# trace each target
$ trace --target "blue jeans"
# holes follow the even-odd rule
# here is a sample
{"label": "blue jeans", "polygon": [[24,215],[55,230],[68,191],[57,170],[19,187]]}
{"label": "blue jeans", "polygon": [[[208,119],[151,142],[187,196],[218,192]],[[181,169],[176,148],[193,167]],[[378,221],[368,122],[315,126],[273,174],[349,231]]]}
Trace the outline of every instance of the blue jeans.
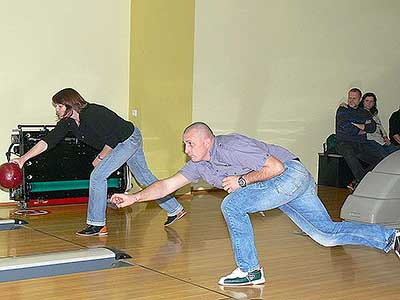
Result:
{"label": "blue jeans", "polygon": [[386,145],[386,144],[382,146],[387,154],[387,155],[391,155],[390,154],[399,150],[400,150],[400,147],[396,146],[393,144]]}
{"label": "blue jeans", "polygon": [[400,148],[392,144],[386,145],[387,144],[382,145],[373,140],[368,140],[369,145],[373,148],[375,149],[375,151],[379,153],[382,158],[383,158],[389,155],[394,152],[399,150]]}
{"label": "blue jeans", "polygon": [[292,160],[284,163],[285,171],[280,175],[268,180],[251,184],[230,194],[223,200],[221,208],[228,227],[237,266],[244,272],[251,271],[259,267],[252,226],[250,220],[249,213],[278,208],[291,218],[293,222],[318,243],[324,246],[347,245],[363,245],[377,248],[389,252],[393,243],[396,229],[389,229],[380,225],[349,222],[333,222],[320,200],[316,194],[314,180],[312,176],[299,161]]}
{"label": "blue jeans", "polygon": [[[357,181],[360,182],[367,173],[369,171],[373,169],[383,158],[387,156],[383,149],[381,145],[374,141],[368,141],[364,143],[350,142],[338,142],[336,145],[336,149],[338,153],[342,155]],[[366,162],[368,164],[368,168],[366,168],[362,165],[360,161]]]}
{"label": "blue jeans", "polygon": [[[87,224],[91,225],[100,226],[105,225],[106,219],[107,195],[107,178],[126,162],[132,174],[141,186],[147,186],[158,180],[150,171],[145,160],[143,149],[141,132],[136,126],[134,132],[128,139],[119,144],[95,167],[90,176],[89,199],[87,217]],[[176,214],[184,208],[180,204],[173,196],[168,196],[157,201],[160,207],[167,211],[168,215],[171,216]]]}

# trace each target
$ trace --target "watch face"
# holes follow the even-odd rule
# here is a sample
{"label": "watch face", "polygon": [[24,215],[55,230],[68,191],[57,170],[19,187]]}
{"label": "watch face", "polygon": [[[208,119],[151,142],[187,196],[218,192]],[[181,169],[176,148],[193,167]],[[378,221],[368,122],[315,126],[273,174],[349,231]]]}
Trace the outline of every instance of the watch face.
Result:
{"label": "watch face", "polygon": [[243,177],[239,177],[238,182],[238,183],[240,187],[245,187],[246,186],[246,182],[244,178]]}

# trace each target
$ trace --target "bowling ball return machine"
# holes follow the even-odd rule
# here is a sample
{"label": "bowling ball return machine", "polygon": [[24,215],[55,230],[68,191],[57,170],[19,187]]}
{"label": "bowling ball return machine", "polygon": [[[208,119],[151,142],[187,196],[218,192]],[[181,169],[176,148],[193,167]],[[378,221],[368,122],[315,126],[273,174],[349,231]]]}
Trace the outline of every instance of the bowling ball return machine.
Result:
{"label": "bowling ball return machine", "polygon": [[[89,182],[90,174],[93,169],[92,162],[98,154],[99,151],[81,142],[71,134],[66,136],[57,146],[27,161],[22,170],[23,175],[22,184],[15,188],[9,189],[9,199],[17,202],[18,206],[23,209],[30,207],[65,204],[86,203],[88,200]],[[52,129],[56,126],[54,125],[18,125],[17,128],[12,130],[11,139],[11,144],[6,154],[8,162],[12,155],[20,156],[28,151]],[[125,192],[131,185],[128,167],[125,164],[113,173],[108,179],[108,194],[119,193]]]}
{"label": "bowling ball return machine", "polygon": [[385,226],[396,227],[400,227],[400,149],[385,158],[370,172],[368,172],[352,194],[347,197],[341,209],[341,218],[348,221],[354,221],[373,224],[377,223]]}

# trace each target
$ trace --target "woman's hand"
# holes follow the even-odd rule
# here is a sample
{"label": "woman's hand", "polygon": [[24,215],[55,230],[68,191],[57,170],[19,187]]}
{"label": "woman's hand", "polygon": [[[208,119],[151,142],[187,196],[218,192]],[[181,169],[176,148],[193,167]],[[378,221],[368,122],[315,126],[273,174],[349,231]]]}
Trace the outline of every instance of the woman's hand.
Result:
{"label": "woman's hand", "polygon": [[21,157],[19,158],[13,159],[9,162],[13,163],[18,164],[18,166],[22,169],[25,162],[25,160]]}
{"label": "woman's hand", "polygon": [[94,160],[93,160],[92,164],[95,168],[107,155],[109,155],[112,151],[114,149],[107,145],[106,144],[103,148]]}
{"label": "woman's hand", "polygon": [[92,162],[93,167],[96,167],[102,160],[103,159],[98,156],[96,156],[96,157]]}
{"label": "woman's hand", "polygon": [[97,155],[95,159],[94,159],[92,163],[93,167],[95,167],[105,158],[105,154],[104,157],[101,153]]}

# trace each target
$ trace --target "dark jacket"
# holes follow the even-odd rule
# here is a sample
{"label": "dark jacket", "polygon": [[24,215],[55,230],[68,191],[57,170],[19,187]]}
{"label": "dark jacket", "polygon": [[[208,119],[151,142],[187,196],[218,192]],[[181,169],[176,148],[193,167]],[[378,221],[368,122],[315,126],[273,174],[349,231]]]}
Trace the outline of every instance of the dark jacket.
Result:
{"label": "dark jacket", "polygon": [[363,108],[359,108],[355,109],[350,107],[345,107],[341,106],[337,109],[336,116],[336,138],[337,142],[351,142],[366,143],[367,141],[366,134],[359,134],[360,129],[353,125],[352,123],[365,124],[365,132],[371,133],[376,130],[376,124],[372,116],[368,111]]}
{"label": "dark jacket", "polygon": [[49,150],[57,144],[70,132],[76,137],[84,143],[89,145],[98,150],[101,150],[106,144],[112,148],[113,148],[119,143],[125,141],[134,131],[134,125],[130,122],[123,119],[106,107],[99,105],[90,103],[79,112],[80,123],[79,127],[72,118],[64,118],[59,121],[54,129],[49,132],[43,139],[48,145]]}
{"label": "dark jacket", "polygon": [[398,134],[400,134],[400,108],[398,111],[394,112],[391,116],[389,120],[389,135],[391,142],[395,145],[400,145],[393,137],[393,135]]}

